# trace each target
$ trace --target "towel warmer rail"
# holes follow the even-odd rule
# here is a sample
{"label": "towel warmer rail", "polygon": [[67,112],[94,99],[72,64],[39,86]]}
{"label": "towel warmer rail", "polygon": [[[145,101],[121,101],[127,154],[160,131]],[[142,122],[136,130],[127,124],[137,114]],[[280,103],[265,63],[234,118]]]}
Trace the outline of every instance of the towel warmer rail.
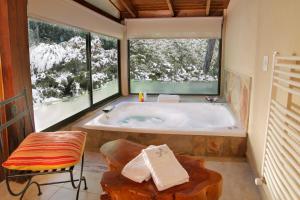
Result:
{"label": "towel warmer rail", "polygon": [[258,184],[265,183],[273,199],[280,200],[295,200],[300,199],[300,115],[300,56],[279,56],[277,52],[274,52],[273,59],[271,81],[271,86],[269,102],[269,107],[266,132],[266,136],[264,158],[262,169],[263,178],[256,180]]}

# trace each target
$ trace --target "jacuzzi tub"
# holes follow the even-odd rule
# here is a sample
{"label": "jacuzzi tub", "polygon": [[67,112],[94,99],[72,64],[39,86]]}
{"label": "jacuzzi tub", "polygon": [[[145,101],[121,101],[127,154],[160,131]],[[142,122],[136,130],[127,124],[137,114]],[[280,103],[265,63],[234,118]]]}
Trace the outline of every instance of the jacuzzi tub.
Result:
{"label": "jacuzzi tub", "polygon": [[158,133],[188,135],[200,135],[221,136],[242,137],[246,136],[245,132],[236,119],[227,104],[221,103],[168,103],[146,102],[142,103],[132,102],[122,102],[115,106],[115,108],[110,112],[108,114],[104,113],[96,117],[85,123],[83,127],[89,129],[115,131],[145,133]]}

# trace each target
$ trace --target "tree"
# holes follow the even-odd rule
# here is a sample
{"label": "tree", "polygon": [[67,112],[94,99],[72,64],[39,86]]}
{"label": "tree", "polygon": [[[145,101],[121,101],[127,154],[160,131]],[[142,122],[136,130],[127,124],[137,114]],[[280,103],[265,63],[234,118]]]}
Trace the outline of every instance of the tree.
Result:
{"label": "tree", "polygon": [[208,40],[207,41],[207,49],[205,57],[205,62],[204,60],[203,68],[204,74],[208,74],[211,64],[211,63],[213,56],[214,49],[216,41],[216,39],[210,39]]}

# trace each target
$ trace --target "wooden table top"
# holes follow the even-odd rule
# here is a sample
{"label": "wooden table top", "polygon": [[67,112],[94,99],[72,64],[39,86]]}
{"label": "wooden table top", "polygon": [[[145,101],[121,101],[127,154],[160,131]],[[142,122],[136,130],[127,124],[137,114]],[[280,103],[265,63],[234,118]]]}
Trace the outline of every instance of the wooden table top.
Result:
{"label": "wooden table top", "polygon": [[102,187],[106,194],[101,197],[101,199],[124,200],[133,200],[156,199],[167,200],[172,199],[181,200],[185,199],[210,200],[218,200],[222,191],[222,178],[220,174],[204,167],[204,160],[190,156],[176,155],[178,160],[187,171],[190,177],[190,182],[173,187],[163,191],[158,191],[153,181],[152,180],[141,183],[137,183],[121,175],[122,168],[131,160],[138,155],[145,146],[121,139],[104,144],[100,150],[109,167],[110,171],[104,173],[101,182]]}

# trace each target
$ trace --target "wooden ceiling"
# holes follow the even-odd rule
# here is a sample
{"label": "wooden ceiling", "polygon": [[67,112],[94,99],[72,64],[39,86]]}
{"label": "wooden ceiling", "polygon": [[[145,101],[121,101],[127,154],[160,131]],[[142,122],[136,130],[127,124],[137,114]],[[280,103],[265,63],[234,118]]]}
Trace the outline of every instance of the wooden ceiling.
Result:
{"label": "wooden ceiling", "polygon": [[122,19],[126,18],[163,17],[184,17],[207,16],[223,16],[223,10],[226,9],[229,3],[229,0],[109,0],[119,11]]}
{"label": "wooden ceiling", "polygon": [[[120,13],[120,19],[116,19],[120,21],[126,18],[144,18],[167,17],[182,17],[217,16],[223,16],[224,9],[227,9],[230,0],[109,0],[109,2],[113,4]],[[99,12],[104,11],[92,5],[83,0],[73,0],[79,3],[94,10],[98,10]],[[104,12],[106,16],[110,14],[105,12]]]}

